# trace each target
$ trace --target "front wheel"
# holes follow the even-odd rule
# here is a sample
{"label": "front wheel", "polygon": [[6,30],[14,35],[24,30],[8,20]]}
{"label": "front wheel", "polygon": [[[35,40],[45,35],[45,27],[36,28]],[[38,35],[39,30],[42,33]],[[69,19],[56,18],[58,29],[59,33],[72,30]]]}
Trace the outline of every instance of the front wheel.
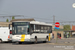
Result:
{"label": "front wheel", "polygon": [[35,40],[34,44],[37,44],[37,38],[35,38]]}

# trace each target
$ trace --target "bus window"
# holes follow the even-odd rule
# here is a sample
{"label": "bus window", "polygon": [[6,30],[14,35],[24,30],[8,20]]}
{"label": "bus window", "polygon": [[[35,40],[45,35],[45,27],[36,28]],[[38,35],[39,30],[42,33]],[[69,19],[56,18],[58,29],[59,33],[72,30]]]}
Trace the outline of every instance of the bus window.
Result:
{"label": "bus window", "polygon": [[46,25],[45,27],[44,25],[44,33],[47,33],[47,29],[48,30]]}
{"label": "bus window", "polygon": [[40,27],[42,26],[38,25],[35,25],[31,24],[31,32],[36,33],[40,33]]}
{"label": "bus window", "polygon": [[30,28],[31,33],[33,33],[35,28],[34,27],[33,23],[32,25],[31,23]]}
{"label": "bus window", "polygon": [[42,25],[41,26],[41,33],[45,32],[44,31],[43,29],[44,29]]}
{"label": "bus window", "polygon": [[47,33],[52,33],[52,27],[50,27],[52,26],[48,27]]}
{"label": "bus window", "polygon": [[51,27],[51,26],[39,25],[35,25],[31,24],[31,32],[34,33],[50,33],[52,28]]}
{"label": "bus window", "polygon": [[40,33],[40,25],[35,25],[34,33],[35,32],[36,33]]}

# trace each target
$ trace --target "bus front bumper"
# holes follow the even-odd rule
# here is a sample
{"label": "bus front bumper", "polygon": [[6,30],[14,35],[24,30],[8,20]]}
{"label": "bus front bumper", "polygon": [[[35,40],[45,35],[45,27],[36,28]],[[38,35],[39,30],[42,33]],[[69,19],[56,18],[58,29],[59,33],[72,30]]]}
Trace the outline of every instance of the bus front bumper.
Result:
{"label": "bus front bumper", "polygon": [[22,39],[12,39],[12,42],[34,42],[36,40],[34,39],[30,38],[32,39],[26,39],[23,41],[20,40]]}
{"label": "bus front bumper", "polygon": [[20,40],[22,39],[12,39],[12,42],[30,42],[31,40],[30,39],[26,39],[23,41]]}

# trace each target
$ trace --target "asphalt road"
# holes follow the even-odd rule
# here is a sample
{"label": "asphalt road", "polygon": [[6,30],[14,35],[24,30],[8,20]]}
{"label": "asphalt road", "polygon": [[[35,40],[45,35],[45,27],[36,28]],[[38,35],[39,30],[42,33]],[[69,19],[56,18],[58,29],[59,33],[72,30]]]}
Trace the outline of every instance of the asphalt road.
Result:
{"label": "asphalt road", "polygon": [[0,44],[0,50],[67,50],[65,49],[70,50],[75,50],[75,46],[62,45],[57,45],[59,44],[56,45],[48,43],[44,43],[32,44],[31,43],[25,44],[18,44],[18,45],[10,43],[4,43]]}

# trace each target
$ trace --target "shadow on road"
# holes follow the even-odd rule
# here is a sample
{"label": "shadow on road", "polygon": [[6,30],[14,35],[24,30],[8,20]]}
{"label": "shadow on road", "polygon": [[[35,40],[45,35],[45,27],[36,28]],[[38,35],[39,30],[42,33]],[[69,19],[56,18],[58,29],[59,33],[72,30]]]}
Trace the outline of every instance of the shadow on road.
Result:
{"label": "shadow on road", "polygon": [[12,45],[29,45],[40,44],[46,44],[42,42],[33,43],[31,42],[21,42],[23,43],[15,44],[17,43],[12,43]]}
{"label": "shadow on road", "polygon": [[[3,43],[0,43],[0,44],[12,44],[12,45],[34,45],[34,44],[47,44],[42,42],[33,43],[33,42],[21,42],[21,43],[3,42]],[[48,42],[47,43],[48,43]]]}

